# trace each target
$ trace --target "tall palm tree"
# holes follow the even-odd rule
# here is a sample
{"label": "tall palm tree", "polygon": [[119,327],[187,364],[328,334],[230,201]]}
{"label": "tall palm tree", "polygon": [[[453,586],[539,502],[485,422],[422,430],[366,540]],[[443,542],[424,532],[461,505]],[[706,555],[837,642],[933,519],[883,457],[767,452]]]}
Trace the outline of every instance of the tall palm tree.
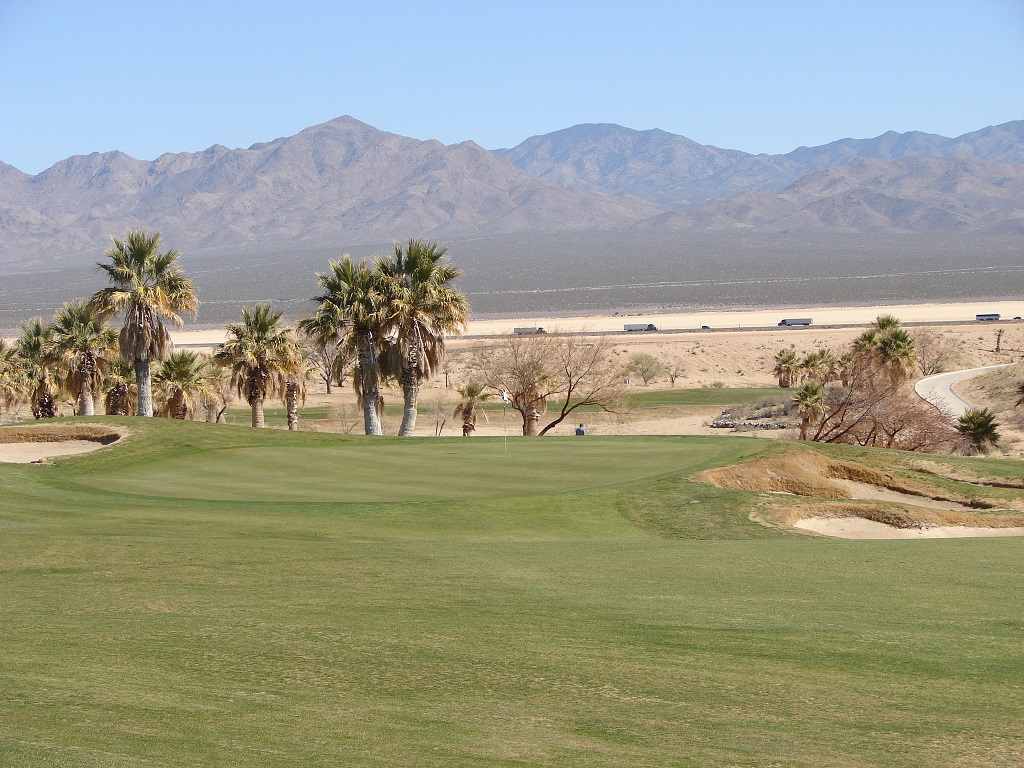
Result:
{"label": "tall palm tree", "polygon": [[772,373],[778,377],[779,388],[790,388],[793,384],[797,376],[800,369],[800,361],[795,351],[790,348],[784,348],[777,353],[775,357],[775,367]]}
{"label": "tall palm tree", "polygon": [[60,365],[64,390],[78,401],[78,415],[93,416],[95,412],[95,400],[101,389],[108,362],[117,354],[118,334],[92,306],[81,300],[77,299],[66,304],[56,313],[52,326],[55,355]]}
{"label": "tall palm tree", "polygon": [[161,252],[159,233],[150,237],[140,230],[128,230],[122,239],[113,238],[113,247],[104,254],[111,262],[96,264],[108,275],[111,286],[94,293],[89,302],[106,318],[123,311],[124,323],[118,340],[123,358],[134,365],[138,392],[137,415],[151,417],[153,413],[151,378],[151,362],[165,359],[173,347],[164,320],[179,326],[183,323],[181,313],[196,314],[199,304],[194,285],[175,263],[181,254],[173,249]]}
{"label": "tall palm tree", "polygon": [[55,373],[57,358],[54,348],[53,331],[52,327],[40,318],[36,317],[21,326],[21,334],[16,341],[16,348],[25,368],[29,382],[29,398],[34,419],[54,418],[57,414],[57,403],[55,397],[58,388]]}
{"label": "tall palm tree", "polygon": [[[486,392],[486,385],[480,382],[471,380],[461,387],[457,387],[456,390],[462,398],[455,408],[453,413],[454,417],[461,417],[463,422],[463,435],[468,436],[475,428],[477,416],[477,406],[492,397],[491,393]],[[486,412],[481,411],[486,419]]]}
{"label": "tall palm tree", "polygon": [[119,357],[110,361],[106,371],[102,387],[104,395],[104,407],[106,415],[126,416],[136,408],[136,384],[134,367]]}
{"label": "tall palm tree", "polygon": [[811,424],[825,412],[824,393],[822,385],[814,380],[804,384],[794,395],[792,401],[796,405],[801,418],[799,439],[806,440]]}
{"label": "tall palm tree", "polygon": [[231,383],[240,396],[244,396],[251,407],[251,425],[258,428],[264,427],[264,403],[267,397],[272,397],[283,391],[289,370],[293,364],[296,343],[293,329],[282,324],[283,312],[273,312],[270,304],[257,304],[251,309],[243,306],[241,322],[227,325],[227,340],[218,346],[213,358],[220,366],[231,369]]}
{"label": "tall palm tree", "polygon": [[399,432],[399,436],[411,436],[415,430],[418,396],[421,383],[433,374],[444,355],[446,334],[459,333],[466,327],[469,315],[469,302],[452,284],[462,274],[446,258],[446,248],[420,239],[410,239],[406,246],[395,243],[393,257],[378,260],[377,265],[382,276],[389,306],[390,328],[396,337],[392,353],[386,360],[387,366],[402,386],[404,401],[403,417]]}
{"label": "tall palm tree", "polygon": [[995,420],[995,415],[988,409],[969,408],[959,419],[957,429],[966,440],[969,452],[986,452],[988,448],[996,445],[1000,438],[998,430],[998,424]]}
{"label": "tall palm tree", "polygon": [[178,419],[195,418],[198,406],[204,404],[213,393],[213,381],[216,374],[212,368],[210,358],[190,350],[176,350],[165,360],[161,362],[153,376],[153,381],[161,403],[159,416]]}
{"label": "tall palm tree", "polygon": [[0,337],[0,417],[5,409],[9,410],[18,406],[28,394],[28,378],[26,369],[16,347]]}
{"label": "tall palm tree", "polygon": [[365,434],[381,436],[382,431],[379,407],[381,370],[379,352],[387,332],[388,313],[380,274],[364,261],[355,262],[346,254],[341,260],[329,262],[329,271],[317,274],[322,292],[312,300],[319,303],[316,313],[323,321],[335,323],[344,330],[343,347],[354,353],[357,362],[354,379],[354,386],[358,400],[363,410]]}

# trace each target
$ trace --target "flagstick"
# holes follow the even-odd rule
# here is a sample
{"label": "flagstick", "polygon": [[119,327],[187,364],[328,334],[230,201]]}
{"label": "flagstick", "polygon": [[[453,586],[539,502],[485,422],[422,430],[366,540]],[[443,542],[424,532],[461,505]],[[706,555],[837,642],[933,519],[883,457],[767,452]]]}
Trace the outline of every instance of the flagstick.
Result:
{"label": "flagstick", "polygon": [[505,417],[507,407],[503,402],[503,426],[504,448],[504,452],[507,453],[507,433]]}

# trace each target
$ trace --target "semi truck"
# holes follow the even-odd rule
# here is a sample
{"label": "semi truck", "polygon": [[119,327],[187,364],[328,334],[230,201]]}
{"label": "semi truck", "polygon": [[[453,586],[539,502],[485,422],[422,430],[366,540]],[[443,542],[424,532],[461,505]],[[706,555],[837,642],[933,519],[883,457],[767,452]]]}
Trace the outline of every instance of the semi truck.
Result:
{"label": "semi truck", "polygon": [[654,324],[650,323],[636,323],[632,324],[624,324],[624,330],[628,332],[641,331],[657,331],[658,327]]}
{"label": "semi truck", "polygon": [[788,318],[781,320],[778,324],[778,326],[792,327],[793,326],[809,326],[813,323],[811,318]]}
{"label": "semi truck", "polygon": [[514,330],[514,334],[519,335],[527,335],[546,334],[547,332],[545,328],[541,327],[516,327]]}

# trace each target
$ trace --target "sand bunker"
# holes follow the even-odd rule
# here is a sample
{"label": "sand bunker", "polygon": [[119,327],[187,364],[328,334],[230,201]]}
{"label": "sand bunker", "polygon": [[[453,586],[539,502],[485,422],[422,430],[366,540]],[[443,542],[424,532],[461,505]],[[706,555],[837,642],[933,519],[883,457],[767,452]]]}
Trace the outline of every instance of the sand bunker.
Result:
{"label": "sand bunker", "polygon": [[815,517],[798,520],[793,524],[796,528],[834,537],[850,539],[924,539],[947,538],[1024,536],[1024,527],[1004,528],[992,528],[961,526],[935,526],[927,525],[917,528],[898,528],[879,522],[858,517],[846,518],[825,518]]}
{"label": "sand bunker", "polygon": [[41,462],[51,458],[79,454],[95,450],[111,444],[122,438],[125,433],[104,426],[84,424],[75,425],[59,424],[8,427],[0,430],[0,463],[26,463]]}
{"label": "sand bunker", "polygon": [[723,488],[757,491],[816,499],[815,502],[781,506],[770,515],[776,523],[829,536],[863,539],[905,539],[1010,536],[1024,535],[1024,516],[1003,513],[983,515],[974,510],[995,508],[998,503],[975,496],[962,496],[856,463],[831,460],[817,453],[794,451],[787,454],[759,459],[702,473],[701,479]]}

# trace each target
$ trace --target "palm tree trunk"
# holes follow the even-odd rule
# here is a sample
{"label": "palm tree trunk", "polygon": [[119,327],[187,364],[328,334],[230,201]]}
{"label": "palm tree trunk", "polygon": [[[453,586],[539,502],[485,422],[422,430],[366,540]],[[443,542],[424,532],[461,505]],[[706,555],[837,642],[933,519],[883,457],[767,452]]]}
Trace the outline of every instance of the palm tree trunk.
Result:
{"label": "palm tree trunk", "polygon": [[38,420],[41,419],[55,418],[57,411],[56,403],[52,395],[48,389],[44,388],[38,394],[32,410],[34,418]]}
{"label": "palm tree trunk", "polygon": [[180,390],[175,390],[168,408],[171,418],[185,420],[188,414],[188,408],[185,399],[184,392]]}
{"label": "palm tree trunk", "polygon": [[379,371],[373,347],[372,337],[367,334],[360,338],[358,351],[362,390],[362,403],[364,419],[364,429],[366,435],[381,436],[382,431],[379,408]]}
{"label": "palm tree trunk", "polygon": [[216,423],[218,412],[218,402],[211,397],[205,400],[206,416],[206,421],[209,423]]}
{"label": "palm tree trunk", "polygon": [[118,384],[111,393],[106,415],[111,415],[122,416],[127,415],[128,405],[128,386],[125,384]]}
{"label": "palm tree trunk", "polygon": [[298,415],[297,410],[298,386],[295,382],[289,381],[286,386],[286,402],[288,431],[298,431]]}
{"label": "palm tree trunk", "polygon": [[142,417],[153,417],[153,409],[152,392],[150,370],[150,361],[147,359],[135,359],[134,364],[136,376],[138,398],[136,415]]}
{"label": "palm tree trunk", "polygon": [[265,424],[264,419],[264,402],[263,398],[258,397],[253,399],[250,401],[251,409],[251,426],[257,428],[264,428]]}
{"label": "palm tree trunk", "polygon": [[524,436],[535,436],[538,434],[539,422],[540,419],[539,414],[535,411],[524,414],[523,433]]}
{"label": "palm tree trunk", "polygon": [[90,381],[84,379],[81,384],[79,395],[79,415],[84,416],[91,416],[95,415],[95,405]]}
{"label": "palm tree trunk", "polygon": [[412,436],[414,432],[417,418],[418,391],[420,387],[419,377],[415,368],[406,368],[402,371],[401,380],[403,391],[404,404],[403,417],[399,432],[400,437]]}

